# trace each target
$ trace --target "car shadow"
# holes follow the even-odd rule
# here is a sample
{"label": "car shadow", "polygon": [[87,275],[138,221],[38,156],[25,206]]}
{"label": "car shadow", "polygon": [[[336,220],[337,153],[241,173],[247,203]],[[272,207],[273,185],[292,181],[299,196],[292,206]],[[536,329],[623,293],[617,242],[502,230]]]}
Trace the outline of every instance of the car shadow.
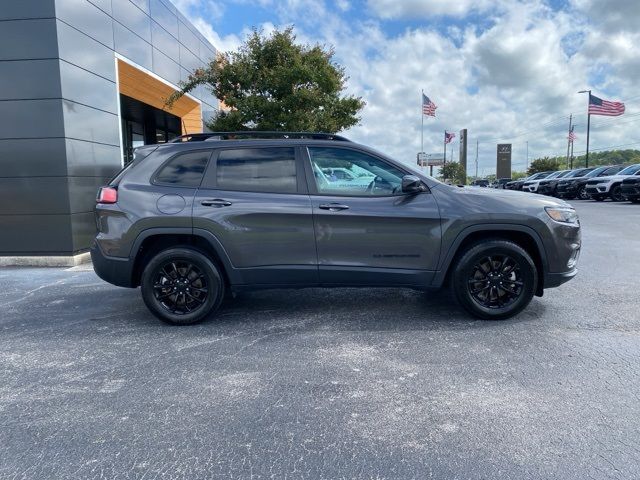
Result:
{"label": "car shadow", "polygon": [[241,332],[246,329],[264,328],[273,329],[325,329],[358,331],[413,330],[456,330],[474,328],[490,328],[523,322],[538,321],[545,313],[544,303],[535,298],[525,311],[511,319],[499,321],[485,321],[474,318],[459,306],[447,289],[427,292],[398,288],[330,288],[280,289],[242,292],[226,299],[218,311],[196,326],[177,327],[161,322],[147,309],[140,295],[139,289],[122,289],[105,284],[105,288],[99,288],[92,292],[68,291],[60,312],[55,305],[49,307],[48,317],[58,317],[63,323],[66,318],[71,323],[87,321],[94,325],[128,328],[156,329],[161,328],[192,328],[199,334]]}

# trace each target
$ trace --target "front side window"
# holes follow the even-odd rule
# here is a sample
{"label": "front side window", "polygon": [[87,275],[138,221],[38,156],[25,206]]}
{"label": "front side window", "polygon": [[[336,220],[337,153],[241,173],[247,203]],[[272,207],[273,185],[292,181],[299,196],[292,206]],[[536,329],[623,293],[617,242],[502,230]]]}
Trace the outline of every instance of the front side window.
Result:
{"label": "front side window", "polygon": [[295,150],[291,147],[268,147],[266,148],[252,148],[228,150],[222,150],[218,156],[216,172],[217,188],[223,190],[276,193],[297,193],[297,185]]}
{"label": "front side window", "polygon": [[326,195],[367,196],[385,196],[400,193],[404,172],[373,156],[353,150],[329,147],[310,147],[309,150],[314,177],[318,193]]}
{"label": "front side window", "polygon": [[185,153],[178,155],[169,161],[155,177],[155,183],[171,185],[171,186],[192,187],[197,187],[200,185],[211,151],[197,151]]}

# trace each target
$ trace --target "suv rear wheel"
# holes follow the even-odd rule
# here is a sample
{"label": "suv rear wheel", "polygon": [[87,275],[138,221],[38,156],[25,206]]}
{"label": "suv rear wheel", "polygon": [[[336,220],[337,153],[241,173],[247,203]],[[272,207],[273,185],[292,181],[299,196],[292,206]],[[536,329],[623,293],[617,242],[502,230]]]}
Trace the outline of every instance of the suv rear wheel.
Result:
{"label": "suv rear wheel", "polygon": [[166,249],[156,255],[149,261],[144,269],[141,279],[141,290],[144,302],[152,313],[161,320],[176,325],[191,325],[203,320],[206,316],[218,308],[224,296],[224,283],[220,270],[207,256],[196,250],[186,247]]}
{"label": "suv rear wheel", "polygon": [[528,253],[518,245],[509,241],[496,239],[473,244],[462,254],[454,268],[452,278],[454,293],[460,304],[471,314],[481,319],[498,320],[509,318],[520,312],[530,303],[537,285],[537,272],[534,262]]}

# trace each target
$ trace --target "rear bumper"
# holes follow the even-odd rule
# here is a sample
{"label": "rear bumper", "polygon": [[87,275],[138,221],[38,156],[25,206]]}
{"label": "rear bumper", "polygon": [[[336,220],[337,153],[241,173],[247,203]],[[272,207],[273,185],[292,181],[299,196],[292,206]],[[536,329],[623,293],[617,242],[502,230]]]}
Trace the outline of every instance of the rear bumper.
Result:
{"label": "rear bumper", "polygon": [[567,282],[575,277],[578,272],[577,267],[567,272],[559,273],[546,273],[544,277],[544,288],[552,288],[557,287]]}
{"label": "rear bumper", "polygon": [[129,258],[111,257],[105,255],[95,241],[90,250],[94,271],[103,280],[114,285],[124,287],[137,287],[133,283],[133,263]]}

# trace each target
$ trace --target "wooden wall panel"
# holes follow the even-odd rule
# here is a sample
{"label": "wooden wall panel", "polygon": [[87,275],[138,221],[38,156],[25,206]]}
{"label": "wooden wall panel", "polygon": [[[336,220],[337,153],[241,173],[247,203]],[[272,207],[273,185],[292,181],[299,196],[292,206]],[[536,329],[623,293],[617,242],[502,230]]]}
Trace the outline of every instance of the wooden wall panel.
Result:
{"label": "wooden wall panel", "polygon": [[201,104],[186,96],[181,97],[169,108],[165,103],[166,99],[174,92],[173,88],[123,61],[118,60],[118,76],[120,93],[177,116],[181,117],[183,126],[183,133],[201,133],[203,130],[201,108]]}

